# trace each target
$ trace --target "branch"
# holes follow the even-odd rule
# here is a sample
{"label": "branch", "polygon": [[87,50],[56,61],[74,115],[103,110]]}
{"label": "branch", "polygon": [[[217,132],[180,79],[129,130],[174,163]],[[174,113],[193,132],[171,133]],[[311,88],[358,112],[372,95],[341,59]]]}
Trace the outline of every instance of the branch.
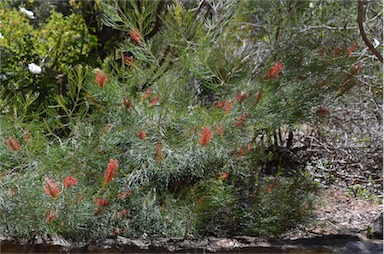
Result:
{"label": "branch", "polygon": [[156,14],[156,19],[155,24],[153,28],[150,33],[145,36],[145,40],[147,40],[153,37],[159,30],[162,24],[160,16],[161,16],[161,14],[162,10],[166,3],[166,1],[160,1],[157,7]]}
{"label": "branch", "polygon": [[358,0],[358,22],[360,33],[362,37],[363,40],[368,47],[371,52],[377,57],[379,61],[383,62],[383,57],[373,46],[367,37],[367,36],[364,30],[364,24],[363,26],[364,18],[364,12],[363,8],[365,0]]}

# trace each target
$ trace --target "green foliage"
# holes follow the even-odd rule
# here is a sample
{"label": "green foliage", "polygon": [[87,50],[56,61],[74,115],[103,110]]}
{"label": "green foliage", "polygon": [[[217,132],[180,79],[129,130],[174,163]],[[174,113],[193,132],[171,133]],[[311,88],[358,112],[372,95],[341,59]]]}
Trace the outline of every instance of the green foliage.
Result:
{"label": "green foliage", "polygon": [[[56,11],[51,10],[50,16],[46,23],[41,24],[36,28],[31,25],[31,19],[23,12],[14,8],[5,8],[0,10],[0,32],[3,38],[0,41],[1,75],[1,88],[4,95],[9,97],[10,101],[14,95],[21,96],[31,93],[39,95],[31,111],[36,110],[43,104],[48,104],[54,95],[59,93],[58,83],[56,79],[58,74],[66,74],[71,67],[78,63],[82,63],[86,58],[91,49],[97,46],[96,38],[90,34],[81,15],[77,14],[72,14],[66,17]],[[42,69],[35,73],[28,70],[28,66],[33,63]]]}

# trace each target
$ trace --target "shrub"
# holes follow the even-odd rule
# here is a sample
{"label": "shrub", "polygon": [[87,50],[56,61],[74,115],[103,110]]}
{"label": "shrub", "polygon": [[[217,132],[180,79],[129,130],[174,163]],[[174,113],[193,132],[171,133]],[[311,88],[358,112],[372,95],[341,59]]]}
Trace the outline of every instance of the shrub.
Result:
{"label": "shrub", "polygon": [[[322,33],[306,32],[306,25],[323,21],[323,8],[313,9],[308,2],[300,1],[286,2],[212,2],[199,6],[193,3],[165,3],[154,1],[109,1],[101,2],[105,15],[105,23],[128,34],[126,40],[94,72],[87,66],[77,66],[68,72],[69,88],[67,97],[56,95],[57,105],[46,110],[49,114],[44,126],[19,121],[18,114],[1,116],[0,145],[1,172],[5,172],[0,190],[1,217],[0,232],[17,236],[31,236],[35,234],[56,233],[69,237],[91,239],[115,235],[134,237],[146,236],[229,235],[243,234],[254,235],[277,235],[307,220],[314,205],[316,186],[302,169],[306,162],[299,162],[293,152],[293,131],[302,123],[325,114],[316,115],[322,105],[329,106],[354,86],[358,74],[357,55],[352,53],[354,32],[347,33],[342,43],[349,47],[336,53],[330,48],[319,49],[318,45],[334,39],[338,29],[326,30]],[[257,23],[258,11],[266,11],[265,28],[252,31],[244,20]],[[63,115],[68,133],[62,136],[53,131],[64,122],[56,120]],[[26,129],[33,140],[30,146],[20,140]],[[337,14],[346,9],[333,9],[333,4],[325,5],[327,10]],[[278,129],[288,128],[287,138]],[[51,131],[42,134],[43,127]],[[353,9],[347,3],[344,8]],[[281,17],[276,21],[271,17]]]}
{"label": "shrub", "polygon": [[23,96],[29,93],[37,94],[38,96],[31,110],[35,111],[45,104],[51,103],[53,95],[65,93],[66,89],[66,84],[60,79],[61,75],[66,74],[71,67],[79,63],[83,63],[91,49],[97,46],[97,41],[95,37],[90,35],[87,27],[81,15],[77,14],[72,14],[66,17],[52,9],[48,20],[35,28],[31,24],[31,19],[22,10],[23,8],[16,9],[8,7],[0,10],[0,33],[3,37],[0,41],[0,57],[3,61],[1,62],[2,84],[1,88],[3,95],[9,97],[10,102],[16,96]]}

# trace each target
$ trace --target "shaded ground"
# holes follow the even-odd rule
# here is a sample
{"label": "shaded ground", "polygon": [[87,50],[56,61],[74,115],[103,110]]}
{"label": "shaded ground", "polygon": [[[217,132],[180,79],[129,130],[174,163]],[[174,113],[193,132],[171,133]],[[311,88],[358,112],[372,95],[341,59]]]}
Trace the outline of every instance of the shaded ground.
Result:
{"label": "shaded ground", "polygon": [[316,217],[313,222],[308,225],[293,230],[283,235],[283,239],[295,239],[307,237],[313,237],[321,235],[340,234],[366,234],[368,225],[383,211],[383,205],[375,202],[366,200],[358,197],[354,197],[343,188],[336,186],[330,186],[321,191],[320,197],[320,201],[315,210]]}

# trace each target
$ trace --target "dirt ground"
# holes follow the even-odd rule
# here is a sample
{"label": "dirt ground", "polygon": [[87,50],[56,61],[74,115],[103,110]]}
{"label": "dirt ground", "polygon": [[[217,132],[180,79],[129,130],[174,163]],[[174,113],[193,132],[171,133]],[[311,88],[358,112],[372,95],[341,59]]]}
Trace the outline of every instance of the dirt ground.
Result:
{"label": "dirt ground", "polygon": [[366,234],[368,225],[383,211],[383,204],[357,197],[353,197],[346,189],[336,185],[325,187],[320,191],[319,200],[315,210],[315,217],[312,223],[309,224],[290,231],[283,235],[283,238],[295,239],[307,237],[313,237],[321,235],[342,234]]}

